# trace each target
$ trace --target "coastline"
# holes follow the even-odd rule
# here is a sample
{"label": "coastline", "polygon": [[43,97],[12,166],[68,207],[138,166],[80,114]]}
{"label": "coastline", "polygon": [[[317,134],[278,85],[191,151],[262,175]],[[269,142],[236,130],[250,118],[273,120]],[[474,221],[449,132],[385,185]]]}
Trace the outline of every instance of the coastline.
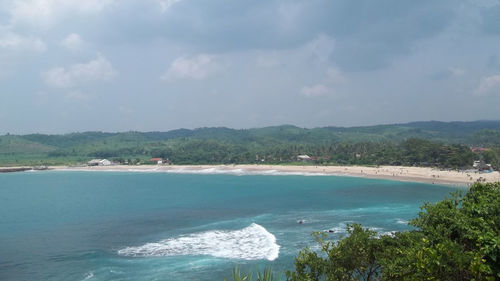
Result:
{"label": "coastline", "polygon": [[241,165],[138,165],[134,166],[124,165],[81,167],[59,166],[49,167],[50,170],[63,171],[103,171],[126,172],[150,172],[208,174],[228,174],[243,175],[247,174],[270,175],[321,175],[344,176],[359,177],[403,181],[460,186],[468,186],[481,179],[485,182],[500,182],[500,173],[496,171],[489,173],[480,173],[472,171],[441,170],[433,168],[419,167],[391,166],[368,167],[364,166],[297,166],[275,165],[258,165],[245,164]]}

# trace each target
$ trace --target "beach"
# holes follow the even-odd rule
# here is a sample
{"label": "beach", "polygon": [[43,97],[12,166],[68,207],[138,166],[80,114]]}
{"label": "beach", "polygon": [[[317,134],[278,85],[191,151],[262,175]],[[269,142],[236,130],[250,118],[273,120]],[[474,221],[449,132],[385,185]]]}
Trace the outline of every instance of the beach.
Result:
{"label": "beach", "polygon": [[365,166],[319,166],[305,165],[301,166],[275,165],[111,165],[113,166],[72,167],[62,166],[50,167],[50,169],[61,171],[113,171],[136,172],[155,172],[178,173],[229,174],[268,174],[285,175],[289,174],[306,175],[331,175],[386,179],[402,181],[421,182],[425,183],[467,186],[477,181],[486,182],[500,182],[500,173],[497,171],[486,173],[481,173],[471,170],[464,171],[450,170],[442,170],[434,168],[420,167],[390,166],[367,167]]}

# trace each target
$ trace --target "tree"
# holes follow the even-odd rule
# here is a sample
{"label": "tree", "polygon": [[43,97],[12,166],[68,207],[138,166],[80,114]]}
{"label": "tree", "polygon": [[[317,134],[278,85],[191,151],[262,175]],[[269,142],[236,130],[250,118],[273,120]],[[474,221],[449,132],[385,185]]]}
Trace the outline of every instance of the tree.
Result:
{"label": "tree", "polygon": [[377,237],[375,232],[357,225],[348,226],[348,236],[337,242],[325,241],[325,236],[315,235],[321,246],[321,252],[317,253],[308,249],[303,249],[295,259],[295,270],[287,273],[287,279],[292,281],[377,280],[500,280],[500,183],[481,184],[477,183],[466,194],[456,193],[446,199],[434,204],[428,203],[423,206],[417,218],[409,223],[418,229],[397,233],[393,236]]}
{"label": "tree", "polygon": [[381,265],[378,261],[378,254],[382,252],[380,247],[383,245],[376,238],[376,232],[371,230],[362,228],[361,225],[356,224],[348,226],[347,231],[349,236],[336,243],[329,241],[324,241],[325,233],[316,233],[315,236],[327,258],[322,257],[316,253],[308,249],[301,251],[295,261],[295,272],[288,272],[287,276],[290,281],[304,281],[309,280],[313,281],[324,280],[377,280],[381,272]]}

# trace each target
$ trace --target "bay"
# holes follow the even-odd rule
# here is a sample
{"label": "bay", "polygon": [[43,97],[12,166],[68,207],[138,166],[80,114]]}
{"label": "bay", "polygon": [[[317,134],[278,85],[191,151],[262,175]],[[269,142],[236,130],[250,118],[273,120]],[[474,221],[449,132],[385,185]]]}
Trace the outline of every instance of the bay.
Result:
{"label": "bay", "polygon": [[0,280],[220,280],[231,275],[232,268],[237,265],[245,272],[270,265],[275,271],[282,272],[293,267],[293,259],[303,247],[317,247],[311,232],[325,230],[331,240],[344,236],[346,224],[359,223],[382,234],[409,229],[407,222],[417,214],[422,203],[439,201],[457,188],[428,184],[335,176],[266,175],[182,174],[117,172],[69,172],[52,171],[0,174]]}

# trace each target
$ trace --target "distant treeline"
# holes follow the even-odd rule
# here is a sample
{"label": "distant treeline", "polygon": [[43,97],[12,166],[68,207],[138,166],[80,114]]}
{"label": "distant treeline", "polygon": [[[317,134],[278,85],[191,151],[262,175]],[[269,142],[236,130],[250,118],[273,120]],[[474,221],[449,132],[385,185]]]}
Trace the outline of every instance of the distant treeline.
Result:
{"label": "distant treeline", "polygon": [[470,166],[478,156],[473,153],[469,147],[462,145],[437,143],[419,139],[410,139],[401,143],[381,142],[368,142],[352,143],[342,142],[323,145],[293,144],[283,144],[264,147],[256,147],[223,143],[212,141],[191,140],[169,147],[152,149],[151,154],[159,157],[168,158],[175,163],[184,164],[199,164],[222,163],[226,164],[237,163],[248,163],[263,162],[276,164],[283,163],[297,162],[297,155],[307,155],[312,158],[310,162],[316,164],[347,164],[370,165],[386,165],[433,166],[457,168]]}
{"label": "distant treeline", "polygon": [[[500,166],[500,121],[451,122],[447,123],[434,121],[403,124],[345,128],[333,127],[306,129],[288,125],[253,129],[239,130],[224,128],[203,128],[192,130],[183,129],[166,132],[134,132],[114,133],[92,132],[57,135],[32,134],[23,136],[13,135],[0,136],[0,165],[74,164],[80,162],[86,162],[92,158],[106,158],[122,163],[146,163],[149,158],[160,157],[167,159],[176,164],[216,164],[259,163],[282,164],[297,162],[297,155],[310,155],[312,164],[402,165],[431,166],[446,168],[463,168],[470,167],[474,160],[482,159],[496,167]],[[481,147],[480,153],[473,153],[470,147]]]}

